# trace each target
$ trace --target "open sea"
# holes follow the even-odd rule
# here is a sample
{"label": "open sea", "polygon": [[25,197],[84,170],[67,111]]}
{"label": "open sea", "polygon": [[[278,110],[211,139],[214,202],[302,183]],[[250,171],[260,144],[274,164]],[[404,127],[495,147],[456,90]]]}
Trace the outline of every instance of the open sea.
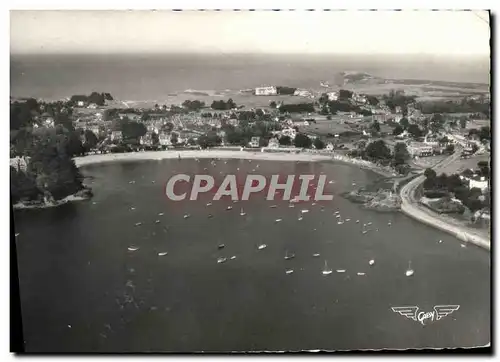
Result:
{"label": "open sea", "polygon": [[[341,193],[374,181],[380,176],[349,165],[324,162],[314,163],[233,160],[219,161],[215,167],[207,160],[165,160],[88,165],[81,168],[96,196],[92,200],[72,203],[52,209],[15,211],[23,324],[27,351],[34,352],[257,351],[268,350],[277,351],[323,349],[327,350],[482,346],[490,342],[490,253],[472,245],[462,247],[459,240],[398,213],[379,213],[366,210],[340,197]],[[285,174],[324,174],[335,183],[327,184],[327,192],[335,195],[333,201],[320,203],[300,203],[291,209],[286,201],[266,201],[257,197],[237,204],[224,199],[207,206],[208,196],[197,201],[171,202],[164,195],[165,183],[172,174],[209,173],[220,179],[230,172],[245,176],[258,165],[260,174],[269,175],[279,172]],[[391,307],[418,306],[422,312],[432,311],[434,305],[459,305],[460,309],[438,321],[423,325],[391,311]],[[331,275],[322,275],[325,260],[333,271]],[[346,223],[338,224],[334,211],[339,211]],[[300,209],[309,209],[300,222],[298,218]],[[410,264],[415,273],[410,277],[404,275]],[[286,252],[296,254],[294,259],[284,260]],[[227,263],[217,264],[218,257],[227,257]],[[266,249],[257,250],[260,243],[268,244]],[[363,235],[363,223],[371,223]],[[129,246],[139,247],[136,251],[128,251]],[[245,216],[240,216],[240,207],[244,207]],[[285,269],[294,269],[293,274],[286,274]]]}
{"label": "open sea", "polygon": [[10,63],[11,89],[11,97],[31,97],[49,99],[61,99],[76,94],[89,94],[94,91],[111,93],[117,100],[146,100],[165,101],[170,95],[189,90],[195,90],[211,93],[217,91],[235,91],[265,85],[281,85],[306,88],[318,88],[321,81],[328,81],[332,84],[336,84],[336,73],[344,71],[362,71],[380,77],[398,79],[413,79],[458,82],[489,83],[489,59],[428,57],[420,56],[402,56],[290,55],[173,54],[167,55],[12,55]]}

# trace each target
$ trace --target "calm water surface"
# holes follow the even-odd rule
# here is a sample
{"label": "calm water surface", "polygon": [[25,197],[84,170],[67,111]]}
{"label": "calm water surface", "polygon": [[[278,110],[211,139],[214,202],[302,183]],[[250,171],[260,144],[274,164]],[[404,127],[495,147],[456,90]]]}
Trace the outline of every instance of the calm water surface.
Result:
{"label": "calm water surface", "polygon": [[[230,160],[211,166],[209,160],[162,160],[85,166],[83,170],[96,195],[91,201],[68,204],[57,208],[16,212],[17,245],[25,341],[27,351],[216,351],[449,347],[486,345],[490,340],[490,253],[473,246],[462,248],[458,240],[399,214],[383,214],[365,210],[338,196],[342,192],[375,180],[378,176],[347,165],[334,164]],[[324,174],[336,183],[328,184],[327,191],[336,195],[331,202],[288,207],[288,202],[272,202],[255,198],[236,204],[222,199],[207,208],[208,196],[198,201],[172,203],[164,195],[164,184],[175,173],[210,173],[221,179],[226,173],[250,174],[258,163],[260,173],[272,175],[279,168],[283,174]],[[418,306],[425,312],[439,304],[459,304],[461,309],[441,320],[424,326],[391,311],[392,306]],[[333,213],[338,210],[351,221],[338,225]],[[334,271],[329,277],[322,274],[325,259]],[[413,277],[404,276],[410,260],[415,273]],[[362,224],[372,222],[368,233],[362,235]],[[311,210],[298,222],[299,211],[304,208]],[[291,260],[283,260],[287,250],[297,256]],[[228,257],[227,263],[217,265],[217,257]],[[256,250],[261,242],[269,245],[263,250]],[[132,244],[140,248],[134,252],[127,251]],[[238,214],[242,205],[247,215],[243,217]],[[295,269],[293,274],[285,275],[287,268]],[[375,266],[369,267],[369,259],[375,259]],[[216,247],[221,242],[227,246],[221,250]],[[335,269],[346,269],[346,273],[336,273]]]}

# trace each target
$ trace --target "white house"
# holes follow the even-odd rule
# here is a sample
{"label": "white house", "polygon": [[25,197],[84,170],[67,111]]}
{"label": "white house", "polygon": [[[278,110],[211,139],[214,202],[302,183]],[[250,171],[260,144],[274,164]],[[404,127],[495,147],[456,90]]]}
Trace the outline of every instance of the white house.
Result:
{"label": "white house", "polygon": [[329,142],[326,146],[325,149],[328,151],[332,151],[334,150],[334,146],[333,143]]}
{"label": "white house", "polygon": [[121,141],[123,137],[122,132],[123,131],[112,131],[111,136],[111,141]]}
{"label": "white house", "polygon": [[261,87],[255,88],[255,95],[277,95],[277,88],[274,86],[269,86],[267,87]]}
{"label": "white house", "polygon": [[269,140],[268,147],[271,148],[279,148],[279,142],[277,138],[273,138]]}
{"label": "white house", "polygon": [[295,89],[294,96],[308,97],[311,97],[312,95],[310,91],[306,90],[301,90],[297,89],[296,91]]}
{"label": "white house", "polygon": [[249,142],[250,147],[259,147],[260,143],[260,137],[252,137],[250,143]]}
{"label": "white house", "polygon": [[334,101],[338,100],[339,93],[337,92],[328,92],[327,94],[329,102],[330,101]]}

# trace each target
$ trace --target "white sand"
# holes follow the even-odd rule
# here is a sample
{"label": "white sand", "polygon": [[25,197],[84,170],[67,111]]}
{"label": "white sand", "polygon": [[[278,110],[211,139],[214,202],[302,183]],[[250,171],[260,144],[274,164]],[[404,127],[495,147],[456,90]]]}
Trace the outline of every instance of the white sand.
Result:
{"label": "white sand", "polygon": [[118,161],[152,160],[173,159],[177,159],[180,154],[181,159],[196,158],[211,158],[234,159],[269,160],[280,161],[322,161],[334,159],[333,155],[322,155],[307,153],[294,153],[260,152],[239,151],[229,150],[184,150],[180,151],[170,150],[165,151],[151,151],[127,153],[92,155],[74,158],[75,162],[78,167],[90,164]]}

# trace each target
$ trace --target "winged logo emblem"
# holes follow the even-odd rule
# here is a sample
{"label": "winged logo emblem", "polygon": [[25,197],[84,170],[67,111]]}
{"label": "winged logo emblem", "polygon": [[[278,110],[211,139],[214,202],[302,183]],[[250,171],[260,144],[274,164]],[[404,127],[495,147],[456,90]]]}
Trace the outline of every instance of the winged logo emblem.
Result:
{"label": "winged logo emblem", "polygon": [[403,316],[407,318],[420,323],[424,325],[428,322],[438,321],[445,317],[449,315],[461,307],[458,305],[435,305],[433,311],[429,312],[419,311],[419,306],[413,306],[391,307],[392,311],[398,313]]}

